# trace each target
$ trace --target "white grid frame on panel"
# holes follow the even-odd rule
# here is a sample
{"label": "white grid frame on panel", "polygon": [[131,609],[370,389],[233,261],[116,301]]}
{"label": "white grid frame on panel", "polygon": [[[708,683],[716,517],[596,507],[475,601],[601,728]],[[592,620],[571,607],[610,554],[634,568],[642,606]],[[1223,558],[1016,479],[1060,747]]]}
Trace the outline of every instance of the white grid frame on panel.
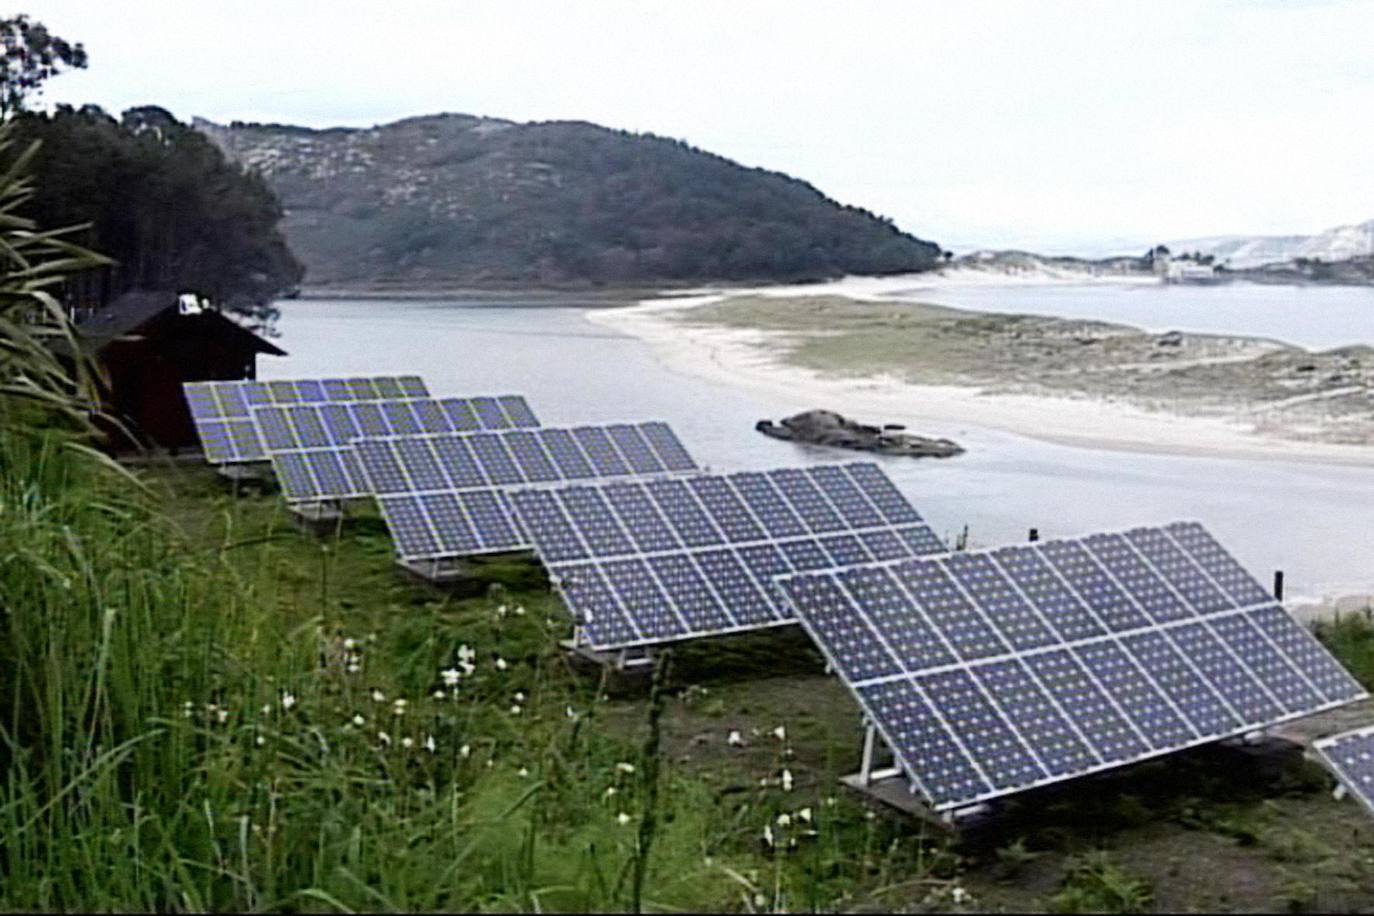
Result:
{"label": "white grid frame on panel", "polygon": [[[486,395],[456,397],[411,397],[362,401],[308,402],[251,406],[250,410],[265,456],[273,463],[285,500],[293,505],[367,498],[374,494],[356,456],[355,441],[375,436],[363,427],[371,423],[384,428],[388,437],[441,436],[469,433],[528,431],[541,427],[515,424],[539,421],[522,395]],[[276,416],[295,441],[278,446],[262,427],[267,416]],[[301,432],[299,411],[305,411],[318,426],[327,444],[306,442],[310,437]],[[483,420],[474,405],[482,402],[500,409],[503,425],[491,428],[482,427]],[[321,478],[321,463],[330,456],[337,462],[344,486],[333,486]],[[337,409],[345,411],[354,432],[337,434],[326,411]],[[453,412],[464,409],[478,428],[456,430]],[[414,432],[397,430],[396,409],[413,428]],[[518,419],[510,414],[510,402],[518,402],[523,413]],[[303,474],[306,493],[295,486],[294,476]],[[376,415],[365,420],[358,415],[366,408]],[[425,425],[446,425],[446,429],[424,429]],[[422,416],[421,408],[428,408],[429,417]]]}
{"label": "white grid frame on panel", "polygon": [[[579,621],[578,640],[598,651],[614,651],[652,646],[687,639],[714,637],[790,625],[796,622],[775,594],[771,582],[762,580],[741,553],[756,548],[775,548],[781,562],[798,571],[795,560],[784,550],[789,545],[812,544],[824,559],[825,566],[812,567],[812,572],[837,566],[824,547],[829,538],[851,538],[872,559],[865,535],[890,532],[907,559],[930,555],[899,534],[908,530],[926,533],[931,546],[943,553],[948,549],[907,501],[912,520],[889,522],[870,492],[853,477],[847,477],[880,522],[819,532],[811,529],[770,474],[800,470],[793,467],[768,471],[683,475],[689,493],[696,498],[695,506],[711,524],[716,542],[704,545],[633,551],[597,555],[561,503],[564,527],[581,541],[584,557],[576,559],[543,559],[558,589],[573,613],[584,612],[570,595],[568,576],[591,567],[600,575],[606,565],[639,560],[655,580],[683,630],[667,639],[659,635],[646,635],[632,608],[624,607],[618,596],[616,610],[634,632],[633,639],[594,640],[585,621]],[[764,600],[770,603],[771,619],[740,622],[731,611],[731,601],[707,575],[700,576],[730,621],[726,626],[694,627],[653,561],[679,557],[688,558],[722,551],[729,551]],[[732,540],[707,504],[690,485],[693,477],[725,481],[732,495],[748,514],[761,536],[748,540]],[[757,507],[733,482],[740,475],[769,482],[773,494],[802,530],[791,536],[772,536]],[[829,509],[841,520],[850,518],[845,509],[819,484],[816,488]],[[854,462],[816,467],[821,469],[878,468],[871,462]],[[620,513],[616,513],[623,533],[633,544],[635,535]],[[681,537],[665,514],[655,506],[658,520]],[[638,481],[610,481],[602,487]]]}
{"label": "white grid frame on panel", "polygon": [[[207,463],[228,464],[268,461],[251,409],[258,406],[322,403],[350,403],[412,397],[428,397],[428,389],[418,376],[408,375],[397,376],[386,375],[347,378],[337,377],[302,379],[243,380],[186,382],[183,387],[193,422],[206,453]],[[231,448],[222,451],[216,444],[228,437]],[[208,403],[212,412],[203,410]]]}
{"label": "white grid frame on panel", "polygon": [[[507,495],[514,490],[554,488],[577,484],[675,477],[696,472],[687,470],[635,471],[620,445],[608,438],[627,471],[623,474],[610,475],[599,473],[585,478],[538,481],[525,479],[506,483],[495,483],[488,473],[483,482],[469,487],[445,486],[423,486],[416,481],[413,469],[407,467],[395,450],[402,443],[430,443],[454,438],[468,444],[478,439],[497,441],[505,448],[504,440],[514,435],[531,434],[540,443],[544,460],[558,467],[553,455],[542,443],[542,439],[582,429],[605,430],[615,427],[634,427],[642,432],[647,428],[666,429],[692,464],[696,463],[669,425],[662,421],[637,421],[617,423],[581,424],[575,427],[548,427],[392,436],[369,436],[354,440],[355,451],[362,442],[392,445],[391,453],[404,480],[404,489],[384,491],[371,476],[368,461],[359,459],[372,496],[376,497],[384,517],[388,516],[388,501],[454,494],[492,493],[521,538],[520,542],[478,546],[460,553],[441,549],[423,552],[398,550],[398,558],[404,562],[433,563],[463,557],[530,549],[532,545],[522,528],[518,515],[510,509]],[[437,545],[443,542],[441,533],[427,516],[423,516],[427,527],[428,539]],[[595,470],[596,464],[581,443],[574,441],[582,460]],[[506,455],[517,468],[520,463],[508,449]],[[435,461],[442,461],[442,455],[430,452]],[[649,441],[657,455],[660,450]]]}
{"label": "white grid frame on panel", "polygon": [[1374,817],[1374,725],[1369,725],[1317,740],[1313,744],[1313,749],[1346,789],[1367,811],[1370,815]]}
{"label": "white grid frame on panel", "polygon": [[[1286,614],[1275,601],[1233,602],[1229,608],[1200,611],[1140,549],[1136,556],[1194,613],[1186,617],[1163,623],[1153,621],[1130,589],[1124,588],[1098,556],[1089,552],[1101,572],[1114,582],[1148,622],[1146,626],[1120,632],[1107,625],[1070,580],[1052,563],[1040,558],[1080,607],[1095,617],[1102,635],[1069,640],[1061,638],[1039,647],[970,659],[962,658],[948,643],[944,634],[903,582],[894,576],[912,608],[920,610],[926,628],[937,635],[955,661],[947,664],[852,681],[842,673],[848,669],[844,659],[837,657],[824,634],[792,602],[797,617],[857,699],[866,720],[874,725],[909,779],[936,811],[964,808],[1031,789],[1109,770],[1195,747],[1245,735],[1278,724],[1343,706],[1369,696],[1351,677],[1349,695],[1326,701],[1323,689],[1268,632],[1255,623],[1254,628],[1269,649],[1284,660],[1322,702],[1259,720],[1248,718],[1222,693],[1179,645],[1170,643],[1175,653],[1232,714],[1239,726],[1203,735],[1186,712],[1122,641],[1140,634],[1164,633],[1227,618],[1249,619],[1256,611],[1276,609]],[[1103,762],[1057,775],[1031,740],[1018,730],[1012,718],[975,673],[981,667],[1012,660],[1017,661],[1067,650],[1087,677],[1114,708],[1117,715],[1134,731],[1147,751],[1108,762],[1039,674],[1027,664],[1024,668],[1035,688],[1055,707],[1060,719],[1074,731],[1086,750]],[[924,785],[913,762],[907,760],[897,736],[892,733],[884,716],[865,699],[864,688],[895,683],[909,684],[926,707],[938,718],[946,734],[990,791],[942,802]],[[1026,754],[1047,776],[998,790],[957,729],[950,725],[936,703],[915,679],[954,671],[965,672],[1008,732],[1017,738]],[[1115,645],[1197,737],[1161,748],[1151,746],[1151,738],[1091,667],[1083,663],[1072,650],[1093,645]],[[881,627],[872,624],[848,591],[835,580],[846,568],[777,577],[779,585],[809,577],[829,577],[862,616],[870,632],[900,666],[902,655],[890,645]],[[1023,605],[1035,613],[1052,634],[1058,630],[995,556],[1006,547],[969,553],[992,558],[1003,578],[1015,589]],[[1209,635],[1261,688],[1279,711],[1285,704],[1223,637],[1209,627]],[[1231,594],[1169,531],[1184,522],[1169,526],[1142,530],[1163,532],[1192,564],[1194,572],[1224,595]],[[947,577],[959,590],[963,599],[997,633],[981,604],[954,574],[942,565]],[[911,561],[899,560],[848,569],[890,569]],[[1084,538],[1041,542],[1021,546],[1040,549],[1048,544],[1085,543]],[[960,554],[919,558],[943,564]],[[1307,633],[1311,643],[1325,655],[1326,651]]]}

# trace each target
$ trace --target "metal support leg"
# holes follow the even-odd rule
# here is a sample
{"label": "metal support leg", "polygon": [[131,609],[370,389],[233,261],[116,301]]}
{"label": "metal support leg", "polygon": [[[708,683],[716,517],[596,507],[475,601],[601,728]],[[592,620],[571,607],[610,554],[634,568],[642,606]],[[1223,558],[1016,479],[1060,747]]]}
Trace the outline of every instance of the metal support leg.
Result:
{"label": "metal support leg", "polygon": [[865,727],[865,733],[860,774],[862,785],[866,787],[872,784],[873,761],[876,739],[876,727],[871,723],[867,723]]}

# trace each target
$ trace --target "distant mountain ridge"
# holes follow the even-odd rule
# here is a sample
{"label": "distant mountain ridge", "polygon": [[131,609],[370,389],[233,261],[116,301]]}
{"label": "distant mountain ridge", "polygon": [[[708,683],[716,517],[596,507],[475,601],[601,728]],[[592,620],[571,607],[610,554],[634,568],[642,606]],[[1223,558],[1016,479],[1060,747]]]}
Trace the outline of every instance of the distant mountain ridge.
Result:
{"label": "distant mountain ridge", "polygon": [[1203,254],[1210,254],[1231,269],[1245,269],[1301,259],[1329,262],[1350,260],[1374,255],[1374,219],[1362,223],[1335,227],[1315,235],[1267,236],[1221,236],[1166,242],[1167,246],[1176,253],[1197,251]]}
{"label": "distant mountain ridge", "polygon": [[868,211],[838,204],[807,183],[773,171],[746,167],[681,142],[575,122],[520,123],[453,113],[408,119],[368,129],[310,129],[285,125],[194,122],[230,156],[263,174],[287,210],[281,227],[313,285],[411,288],[493,284],[623,284],[722,280],[791,281],[921,271],[938,265],[941,247],[908,234]]}

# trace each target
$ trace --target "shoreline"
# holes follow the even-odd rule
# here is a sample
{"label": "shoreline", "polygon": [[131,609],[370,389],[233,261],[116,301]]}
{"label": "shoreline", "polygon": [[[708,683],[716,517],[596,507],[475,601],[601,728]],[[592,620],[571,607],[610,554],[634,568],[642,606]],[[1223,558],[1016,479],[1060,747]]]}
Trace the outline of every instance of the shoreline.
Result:
{"label": "shoreline", "polygon": [[[587,321],[644,340],[659,361],[672,371],[844,413],[866,422],[903,423],[919,434],[957,437],[959,427],[979,427],[1078,448],[1199,457],[1271,460],[1374,468],[1374,447],[1264,437],[1221,419],[1152,411],[1102,398],[1020,394],[991,394],[973,386],[915,384],[886,375],[839,376],[788,364],[764,345],[786,338],[785,334],[750,329],[695,325],[672,320],[675,313],[721,301],[744,291],[704,292],[700,295],[648,299],[628,308],[586,311]],[[856,289],[840,283],[824,285],[828,293],[856,299],[879,294],[866,283]],[[800,289],[774,292],[774,296],[805,295]]]}

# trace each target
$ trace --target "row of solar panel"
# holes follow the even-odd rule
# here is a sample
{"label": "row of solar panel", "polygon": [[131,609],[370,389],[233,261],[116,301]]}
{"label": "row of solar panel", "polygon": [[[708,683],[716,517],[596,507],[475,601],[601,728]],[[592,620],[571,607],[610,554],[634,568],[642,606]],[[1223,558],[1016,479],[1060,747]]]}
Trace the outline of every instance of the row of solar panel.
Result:
{"label": "row of solar panel", "polygon": [[1313,747],[1352,794],[1374,816],[1374,726],[1367,726],[1317,741]]}
{"label": "row of solar panel", "polygon": [[[639,485],[609,483],[598,487],[581,486],[516,493],[513,499],[543,560],[549,564],[734,544],[770,541],[897,525],[921,526],[922,518],[874,463],[858,463],[767,471],[693,475]],[[867,562],[874,558],[861,549],[853,550],[851,562]],[[931,549],[947,549],[936,539],[931,540]]]}
{"label": "row of solar panel", "polygon": [[432,433],[458,433],[538,427],[539,422],[523,397],[508,395],[495,397],[405,399],[333,404],[307,404],[255,408],[253,413],[268,453],[346,446],[360,437],[408,436]]}
{"label": "row of solar panel", "polygon": [[660,474],[697,469],[695,461],[666,422],[647,422],[530,430],[480,435],[412,437],[360,440],[355,446],[378,495],[519,486],[528,484],[642,474]]}
{"label": "row of solar panel", "polygon": [[[839,571],[814,585],[826,589],[826,617],[817,617],[817,625],[839,627],[829,637],[844,644],[849,676],[856,683],[904,671],[920,671],[1152,627],[1211,613],[1266,603],[1271,599],[1199,525],[1183,522],[1167,529],[1141,528],[1122,534],[1097,534],[1079,541],[1053,541],[880,567],[871,566]],[[891,645],[900,655],[891,659],[879,648]],[[794,587],[802,591],[813,584],[803,581]]]}
{"label": "row of solar panel", "polygon": [[[471,489],[491,489],[587,477],[661,473],[696,468],[695,463],[667,424],[652,422],[571,429],[544,428],[500,432],[356,439],[348,448],[276,452],[270,455],[287,502],[313,502],[383,495],[453,492]],[[445,499],[415,502],[422,512],[429,505],[450,505]]]}
{"label": "row of solar panel", "polygon": [[[954,807],[1233,735],[1356,700],[1363,692],[1302,627],[1277,606],[1270,606],[1028,655],[859,685],[856,692],[913,779],[937,809]],[[1283,656],[1306,668],[1312,679],[1300,673]]]}
{"label": "row of solar panel", "polygon": [[1268,598],[1261,588],[1198,524],[1183,524],[1039,545],[779,578],[793,609],[858,697],[917,785],[937,807],[952,807],[1238,733],[1359,698],[1364,690],[1314,638]]}
{"label": "row of solar panel", "polygon": [[249,418],[250,407],[279,404],[386,400],[429,396],[429,390],[418,376],[384,376],[361,378],[253,381],[213,381],[184,383],[183,387],[193,419]]}

